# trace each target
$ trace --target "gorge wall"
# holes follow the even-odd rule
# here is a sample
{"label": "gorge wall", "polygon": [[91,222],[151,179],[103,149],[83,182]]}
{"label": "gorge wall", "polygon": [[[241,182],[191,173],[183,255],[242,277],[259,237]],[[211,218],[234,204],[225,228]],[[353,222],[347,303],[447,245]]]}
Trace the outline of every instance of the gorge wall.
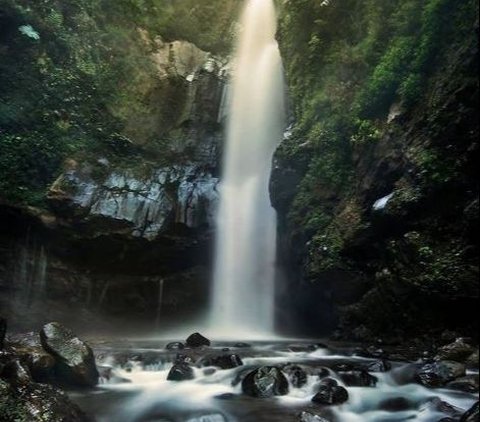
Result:
{"label": "gorge wall", "polygon": [[[76,321],[98,323],[97,313],[127,321],[138,319],[152,323],[158,312],[159,281],[164,280],[163,315],[183,320],[205,308],[211,269],[212,217],[217,204],[218,160],[222,147],[223,94],[239,2],[235,0],[184,1],[154,0],[44,0],[0,0],[0,301],[0,312],[21,328],[72,315]],[[277,294],[279,328],[297,336],[336,333],[353,341],[379,337],[395,339],[426,333],[437,335],[446,330],[471,335],[477,324],[474,314],[478,303],[478,247],[475,236],[478,225],[478,187],[475,164],[478,157],[478,6],[476,1],[436,0],[288,0],[276,2],[281,17],[277,36],[284,61],[292,123],[275,155],[270,195],[279,218],[281,280]]]}
{"label": "gorge wall", "polygon": [[186,318],[205,308],[208,290],[213,217],[217,204],[218,162],[223,137],[222,124],[226,68],[235,2],[211,2],[196,8],[188,1],[176,6],[162,0],[149,2],[83,1],[4,1],[0,6],[0,197],[0,310],[15,325],[28,327],[52,319],[73,319],[100,322],[94,315],[100,312],[125,321],[135,319],[152,322],[159,311],[158,301],[160,280],[164,281],[162,316]]}
{"label": "gorge wall", "polygon": [[284,307],[289,307],[301,322],[294,327],[313,327],[305,333],[337,331],[340,336],[367,341],[378,337],[394,339],[425,333],[435,336],[449,330],[471,335],[476,327],[475,309],[478,304],[478,247],[475,236],[478,225],[478,186],[475,167],[478,155],[478,4],[474,1],[431,0],[427,1],[323,1],[284,1],[278,38],[284,58],[292,106],[292,124],[276,154],[271,184],[272,201],[279,213],[282,252],[278,260],[285,263],[288,279],[279,294]]}

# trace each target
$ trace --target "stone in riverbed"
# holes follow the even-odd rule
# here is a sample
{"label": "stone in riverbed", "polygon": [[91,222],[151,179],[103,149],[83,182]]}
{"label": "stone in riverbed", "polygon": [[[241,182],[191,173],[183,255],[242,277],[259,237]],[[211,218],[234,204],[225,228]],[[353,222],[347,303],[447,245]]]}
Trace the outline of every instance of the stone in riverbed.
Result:
{"label": "stone in riverbed", "polygon": [[59,390],[51,386],[42,384],[30,383],[23,385],[19,385],[9,384],[0,379],[0,421],[6,422],[92,422],[90,418],[80,410],[78,406],[71,402],[65,394]]}
{"label": "stone in riverbed", "polygon": [[440,361],[443,360],[453,361],[460,362],[464,362],[475,352],[475,348],[471,345],[463,338],[457,338],[454,342],[447,345],[439,349],[435,359]]}
{"label": "stone in riverbed", "polygon": [[178,363],[180,364],[175,364],[171,369],[167,377],[167,380],[172,381],[176,381],[178,382],[183,381],[190,380],[194,379],[194,372],[192,368],[188,364],[184,363]]}
{"label": "stone in riverbed", "polygon": [[328,422],[327,420],[317,415],[307,412],[302,412],[300,415],[299,422]]}
{"label": "stone in riverbed", "polygon": [[186,343],[187,346],[192,348],[196,348],[204,346],[210,346],[211,342],[207,338],[203,336],[199,333],[194,333],[187,338]]}
{"label": "stone in riverbed", "polygon": [[462,410],[458,408],[453,406],[437,397],[431,399],[420,408],[420,413],[427,412],[440,413],[444,414],[448,417],[458,421],[462,414]]}
{"label": "stone in riverbed", "polygon": [[480,419],[480,411],[479,402],[478,402],[473,405],[473,407],[469,410],[461,417],[460,422],[478,422]]}
{"label": "stone in riverbed", "polygon": [[354,371],[339,373],[339,375],[342,380],[347,386],[358,387],[375,387],[379,379],[369,374],[365,369],[360,371]]}
{"label": "stone in riverbed", "polygon": [[301,367],[297,365],[293,365],[289,364],[282,368],[283,372],[284,372],[291,383],[295,388],[300,388],[307,384],[308,377],[306,371]]}
{"label": "stone in riverbed", "polygon": [[319,346],[312,344],[291,344],[288,346],[288,350],[295,353],[304,352],[302,353],[312,352],[318,349],[320,347]]}
{"label": "stone in riverbed", "polygon": [[[1,377],[6,380],[13,384],[18,385],[25,385],[31,383],[32,379],[31,374],[27,366],[22,363],[17,357],[10,356],[7,362],[2,365]],[[6,356],[2,356],[3,359]]]}
{"label": "stone in riverbed", "polygon": [[442,361],[428,364],[421,367],[416,374],[416,381],[427,387],[434,388],[444,387],[447,383],[463,376],[466,374],[466,369],[465,365],[451,361]]}
{"label": "stone in riverbed", "polygon": [[223,354],[221,355],[213,355],[207,356],[200,361],[200,366],[214,366],[224,370],[228,369],[232,369],[244,365],[239,355],[235,354]]}
{"label": "stone in riverbed", "polygon": [[280,396],[287,395],[289,390],[288,381],[282,371],[276,367],[266,366],[257,369],[249,373],[242,381],[242,391],[249,396],[261,398],[269,398],[275,396]]}
{"label": "stone in riverbed", "polygon": [[10,337],[9,345],[11,349],[28,367],[34,381],[41,383],[55,382],[55,375],[54,371],[55,365],[55,358],[49,353],[45,351],[40,342],[40,338],[38,333],[30,332],[29,333],[17,334]]}
{"label": "stone in riverbed", "polygon": [[391,370],[392,366],[389,361],[383,360],[377,360],[373,362],[372,362],[367,365],[367,370],[371,372],[387,372]]}
{"label": "stone in riverbed", "polygon": [[470,393],[478,393],[479,389],[479,375],[468,375],[450,382],[446,386],[447,388],[459,391]]}
{"label": "stone in riverbed", "polygon": [[45,325],[40,332],[40,338],[43,348],[55,358],[55,366],[54,368],[55,376],[59,383],[64,384],[82,387],[92,387],[98,384],[99,374],[96,365],[92,349],[85,343],[76,337],[74,333],[59,323],[54,322]]}
{"label": "stone in riverbed", "polygon": [[344,403],[349,400],[349,395],[347,390],[343,387],[338,385],[338,381],[328,378],[323,380],[320,386],[319,386],[317,394],[312,398],[312,402],[323,405],[338,405]]}

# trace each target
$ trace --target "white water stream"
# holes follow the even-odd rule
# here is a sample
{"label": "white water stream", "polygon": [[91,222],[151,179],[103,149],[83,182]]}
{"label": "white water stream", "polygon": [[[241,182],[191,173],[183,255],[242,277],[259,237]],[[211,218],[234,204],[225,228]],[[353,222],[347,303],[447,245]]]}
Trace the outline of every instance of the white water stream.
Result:
{"label": "white water stream", "polygon": [[268,188],[273,153],[281,138],[285,122],[284,85],[281,57],[275,37],[276,27],[276,16],[272,0],[248,0],[241,22],[242,29],[236,53],[229,108],[228,128],[218,221],[213,299],[210,326],[217,335],[230,336],[273,333],[274,264],[276,251],[276,215],[270,203]]}
{"label": "white water stream", "polygon": [[[252,348],[238,348],[226,343],[217,345],[212,348],[185,352],[196,358],[198,366],[192,366],[196,378],[179,382],[166,380],[177,353],[163,349],[155,340],[150,347],[146,344],[123,344],[123,349],[117,347],[97,349],[97,360],[103,369],[110,368],[108,378],[102,377],[101,384],[94,392],[76,392],[71,395],[82,407],[95,416],[98,422],[300,422],[299,415],[303,410],[323,416],[327,422],[437,422],[448,416],[452,405],[460,415],[470,408],[478,399],[478,395],[445,389],[429,389],[410,380],[412,364],[396,362],[390,372],[371,372],[378,380],[376,387],[347,387],[350,400],[339,406],[323,406],[312,403],[312,398],[318,390],[321,379],[315,372],[314,368],[334,368],[336,364],[365,365],[376,360],[342,354],[342,351],[322,348],[312,351],[293,352],[287,343],[267,344],[254,344]],[[256,399],[244,395],[239,380],[249,371],[264,365],[282,366],[288,362],[314,370],[308,376],[306,384],[301,387],[294,387],[290,382],[288,395],[266,399]],[[244,366],[227,370],[200,366],[201,358],[212,354],[239,353]],[[385,403],[401,400],[406,408],[397,410],[386,410]],[[336,379],[339,384],[345,386],[338,373],[329,369],[330,377]],[[230,352],[221,352],[225,346],[230,346]]]}

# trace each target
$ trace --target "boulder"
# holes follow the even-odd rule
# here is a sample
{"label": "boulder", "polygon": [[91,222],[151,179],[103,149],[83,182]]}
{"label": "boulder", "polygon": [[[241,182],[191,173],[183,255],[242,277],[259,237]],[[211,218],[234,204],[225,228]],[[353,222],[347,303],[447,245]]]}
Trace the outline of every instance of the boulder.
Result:
{"label": "boulder", "polygon": [[306,371],[301,367],[297,365],[287,365],[281,369],[283,370],[291,384],[296,388],[300,388],[307,384],[308,378]]}
{"label": "boulder", "polygon": [[266,398],[277,396],[282,396],[288,394],[289,388],[287,379],[280,369],[276,367],[266,366],[257,369],[249,373],[242,381],[242,391],[246,394],[253,397]]}
{"label": "boulder", "polygon": [[291,344],[288,346],[288,350],[292,352],[299,353],[305,353],[312,352],[320,348],[316,345],[312,344]]}
{"label": "boulder", "polygon": [[327,420],[317,415],[307,412],[303,412],[300,414],[299,421],[300,422],[328,422]]}
{"label": "boulder", "polygon": [[58,323],[54,322],[45,325],[40,332],[40,338],[43,348],[55,358],[55,366],[54,370],[56,379],[60,384],[64,384],[82,387],[93,387],[98,383],[99,375],[96,365],[92,349],[86,343],[81,340],[70,330]]}
{"label": "boulder", "polygon": [[479,393],[479,375],[467,375],[467,376],[460,378],[450,382],[446,386],[447,388],[459,391],[470,393]]}
{"label": "boulder", "polygon": [[478,369],[479,367],[479,352],[478,348],[467,358],[466,363],[467,367],[469,368]]}
{"label": "boulder", "polygon": [[9,344],[10,348],[28,367],[34,381],[41,383],[55,382],[55,375],[54,371],[55,365],[55,358],[42,347],[38,333],[30,332],[11,336]]}
{"label": "boulder", "polygon": [[193,369],[188,364],[184,363],[178,363],[173,366],[170,371],[167,377],[167,380],[180,382],[181,381],[191,380],[195,378]]}
{"label": "boulder", "polygon": [[42,384],[31,383],[19,385],[11,385],[0,379],[0,421],[6,422],[93,422],[89,417],[61,391],[51,386]]}
{"label": "boulder", "polygon": [[385,360],[376,360],[376,361],[369,363],[366,367],[367,370],[371,372],[378,372],[376,373],[383,372],[387,372],[392,369],[392,367],[391,363]]}
{"label": "boulder", "polygon": [[416,381],[427,387],[434,388],[444,387],[447,383],[463,376],[466,374],[466,369],[465,365],[451,361],[442,361],[428,364],[421,367],[416,374]]}
{"label": "boulder", "polygon": [[12,384],[19,385],[23,385],[31,383],[32,379],[31,374],[27,366],[22,363],[18,358],[12,356],[8,361],[3,363],[2,368],[1,374],[0,374],[2,378],[8,381]]}
{"label": "boulder", "polygon": [[349,400],[349,395],[347,390],[343,387],[338,385],[338,382],[330,378],[328,378],[324,380],[323,379],[318,389],[318,391],[312,399],[312,402],[323,405],[338,405],[344,403]]}
{"label": "boulder", "polygon": [[207,356],[200,361],[200,366],[214,366],[224,370],[228,369],[232,369],[244,365],[239,355],[235,354],[223,354],[221,355],[213,355]]}
{"label": "boulder", "polygon": [[210,413],[212,414],[208,414],[196,416],[190,418],[185,421],[187,422],[227,422],[227,419],[222,414],[218,413]]}
{"label": "boulder", "polygon": [[211,342],[205,337],[199,333],[194,333],[187,338],[186,343],[187,346],[192,348],[196,348],[204,346],[210,346]]}
{"label": "boulder", "polygon": [[439,413],[445,414],[446,416],[455,420],[458,420],[462,414],[462,410],[444,401],[437,397],[436,397],[427,401],[420,409],[420,413],[426,412]]}
{"label": "boulder", "polygon": [[436,356],[436,360],[444,360],[460,362],[464,362],[475,352],[475,348],[471,345],[463,338],[457,338],[454,342],[442,347],[438,351]]}
{"label": "boulder", "polygon": [[475,403],[471,409],[470,409],[461,417],[460,422],[479,422],[480,420],[480,411],[479,402]]}
{"label": "boulder", "polygon": [[365,369],[360,371],[356,371],[344,372],[338,374],[342,380],[347,386],[358,387],[375,387],[379,379],[369,374]]}

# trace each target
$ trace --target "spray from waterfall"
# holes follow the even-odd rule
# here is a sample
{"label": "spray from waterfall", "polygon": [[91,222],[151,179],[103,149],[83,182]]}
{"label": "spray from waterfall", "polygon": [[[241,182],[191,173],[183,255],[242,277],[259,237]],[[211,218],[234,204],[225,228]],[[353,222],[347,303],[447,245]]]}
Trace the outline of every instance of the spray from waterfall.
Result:
{"label": "spray from waterfall", "polygon": [[268,187],[273,153],[282,135],[285,120],[284,85],[281,57],[275,37],[276,27],[276,17],[273,0],[249,0],[245,8],[241,23],[242,31],[239,37],[234,66],[228,116],[227,141],[222,182],[220,192],[213,299],[211,319],[212,330],[223,335],[235,335],[242,331],[249,334],[272,334],[274,319],[274,284],[276,245],[276,215],[270,203]]}

